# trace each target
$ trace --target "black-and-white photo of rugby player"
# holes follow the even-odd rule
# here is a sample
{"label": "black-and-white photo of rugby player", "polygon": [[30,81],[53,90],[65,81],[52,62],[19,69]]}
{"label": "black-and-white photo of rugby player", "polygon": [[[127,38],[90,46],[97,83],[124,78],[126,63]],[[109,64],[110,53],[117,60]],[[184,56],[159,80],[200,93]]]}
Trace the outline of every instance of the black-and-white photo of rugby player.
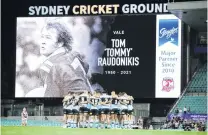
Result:
{"label": "black-and-white photo of rugby player", "polygon": [[89,80],[86,75],[87,71],[88,73],[89,65],[84,61],[83,61],[81,56],[78,52],[73,52],[71,46],[72,38],[70,33],[61,23],[55,22],[54,23],[48,22],[41,32],[40,54],[46,57],[39,68],[39,76],[42,84],[42,88],[37,88],[29,92],[26,96],[31,97],[62,97],[70,92],[79,92],[85,90],[91,91]]}
{"label": "black-and-white photo of rugby player", "polygon": [[[15,97],[63,97],[70,92],[76,92],[102,90],[104,85],[101,83],[104,67],[98,65],[98,58],[103,56],[107,43],[107,34],[110,29],[110,25],[112,22],[112,17],[88,16],[82,17],[76,16],[78,17],[18,17],[17,20],[16,47],[16,67],[15,90]],[[100,79],[97,78],[93,79],[95,74],[100,76]]]}

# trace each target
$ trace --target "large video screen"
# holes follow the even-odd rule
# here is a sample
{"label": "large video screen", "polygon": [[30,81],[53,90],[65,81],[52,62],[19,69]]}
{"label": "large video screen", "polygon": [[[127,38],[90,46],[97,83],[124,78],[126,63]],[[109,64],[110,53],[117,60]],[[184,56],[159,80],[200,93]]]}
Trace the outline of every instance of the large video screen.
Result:
{"label": "large video screen", "polygon": [[[156,70],[160,70],[155,66],[158,60],[156,58],[156,29],[157,15],[132,15],[130,16],[81,16],[73,17],[17,17],[16,50],[16,70],[15,93],[15,97],[63,97],[69,92],[80,92],[85,91],[94,92],[92,91],[109,92],[114,91],[117,93],[124,92],[137,98],[151,98],[158,97],[155,91],[155,83],[161,84],[163,82],[154,82],[158,77],[156,75]],[[170,97],[167,93],[165,97]],[[177,62],[180,62],[179,58]],[[168,93],[170,92],[164,91],[162,91]]]}

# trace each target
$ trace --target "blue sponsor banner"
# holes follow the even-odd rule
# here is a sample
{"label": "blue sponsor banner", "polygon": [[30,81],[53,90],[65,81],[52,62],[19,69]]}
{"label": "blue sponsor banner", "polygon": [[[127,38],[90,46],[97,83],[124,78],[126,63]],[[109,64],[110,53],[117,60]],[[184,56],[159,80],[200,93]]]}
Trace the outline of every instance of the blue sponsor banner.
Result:
{"label": "blue sponsor banner", "polygon": [[178,46],[178,40],[179,32],[178,34],[179,20],[177,19],[160,19],[159,22],[159,32],[158,30],[159,34],[158,32],[159,38],[159,46],[163,45],[168,42],[169,42],[177,46]]}
{"label": "blue sponsor banner", "polygon": [[171,113],[173,114],[168,114],[168,120],[170,120],[174,117],[180,117],[184,119],[198,121],[198,120],[203,121],[207,121],[207,116],[208,118],[207,114],[188,114],[190,113],[184,114],[176,114],[178,115]]}
{"label": "blue sponsor banner", "polygon": [[156,40],[156,91],[156,97],[159,98],[177,98],[180,96],[181,88],[181,21],[176,16],[172,15],[157,15]]}

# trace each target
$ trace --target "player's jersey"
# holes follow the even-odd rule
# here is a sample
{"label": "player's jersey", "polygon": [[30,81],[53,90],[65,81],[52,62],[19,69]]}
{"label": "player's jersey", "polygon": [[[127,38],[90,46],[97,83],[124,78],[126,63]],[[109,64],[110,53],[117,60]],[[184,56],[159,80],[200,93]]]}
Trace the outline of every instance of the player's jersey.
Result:
{"label": "player's jersey", "polygon": [[41,86],[44,88],[44,92],[43,97],[62,97],[68,93],[69,92],[79,92],[83,90],[91,90],[91,87],[89,81],[86,76],[87,71],[88,73],[89,65],[84,62],[79,54],[74,52],[67,52],[64,48],[60,48],[57,50],[42,63],[39,69],[39,76],[42,82]]}
{"label": "player's jersey", "polygon": [[119,97],[119,103],[122,105],[127,105],[128,103],[127,102],[128,98],[124,96],[120,96],[122,97]]}
{"label": "player's jersey", "polygon": [[128,105],[133,105],[133,100],[129,99],[131,100],[128,100]]}
{"label": "player's jersey", "polygon": [[118,105],[119,103],[119,99],[116,97],[117,98],[113,97],[112,98],[112,104],[114,105]]}
{"label": "player's jersey", "polygon": [[112,97],[109,95],[104,94],[102,95],[101,95],[100,99],[101,97],[101,102],[106,103],[101,105],[105,106],[110,106],[110,102],[108,101],[110,101]]}
{"label": "player's jersey", "polygon": [[22,116],[24,119],[28,118],[28,113],[26,112],[22,112]]}
{"label": "player's jersey", "polygon": [[74,106],[78,105],[79,97],[77,96],[73,96],[72,101],[71,101],[73,106]]}
{"label": "player's jersey", "polygon": [[128,99],[128,103],[127,106],[128,104],[128,109],[129,111],[133,111],[133,99],[131,98]]}
{"label": "player's jersey", "polygon": [[67,101],[65,109],[67,109],[71,110],[72,105],[73,107],[73,101],[71,97],[70,99],[67,100],[69,101]]}
{"label": "player's jersey", "polygon": [[63,108],[66,109],[67,105],[67,101],[63,102]]}
{"label": "player's jersey", "polygon": [[93,96],[91,96],[90,99],[91,105],[94,106],[98,106],[100,101],[100,99]]}
{"label": "player's jersey", "polygon": [[79,98],[79,104],[82,105],[87,105],[88,103],[88,98],[89,98],[88,94],[84,93],[80,95]]}

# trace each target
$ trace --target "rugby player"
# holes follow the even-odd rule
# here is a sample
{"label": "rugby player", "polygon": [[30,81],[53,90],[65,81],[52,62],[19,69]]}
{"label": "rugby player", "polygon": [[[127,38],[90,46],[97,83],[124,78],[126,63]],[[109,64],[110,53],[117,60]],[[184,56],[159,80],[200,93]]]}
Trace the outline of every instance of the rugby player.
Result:
{"label": "rugby player", "polygon": [[62,101],[63,105],[63,110],[64,116],[63,121],[64,119],[64,127],[68,126],[67,125],[67,113],[68,115],[67,108],[67,104],[70,97],[69,95],[66,95]]}
{"label": "rugby player", "polygon": [[73,95],[72,104],[73,105],[72,108],[72,115],[73,113],[72,122],[72,128],[77,128],[78,126],[78,120],[79,110],[80,106],[78,104],[79,100],[79,96],[78,93],[74,93]]}
{"label": "rugby player", "polygon": [[128,111],[128,109],[127,104],[128,104],[127,100],[128,98],[126,93],[122,93],[124,94],[121,94],[119,98],[120,108],[121,109],[120,112],[120,127],[123,128],[127,128],[127,123],[128,125],[127,120],[127,116],[126,118]]}
{"label": "rugby player", "polygon": [[22,113],[21,112],[22,122],[22,126],[27,126],[28,113],[27,112],[26,108],[24,106]]}
{"label": "rugby player", "polygon": [[131,125],[133,125],[133,110],[134,112],[133,107],[133,102],[134,98],[132,96],[128,96],[128,101],[127,99],[128,105],[128,116],[127,121],[128,119],[129,127],[127,128],[131,128]]}
{"label": "rugby player", "polygon": [[114,92],[116,91],[112,91],[111,94],[112,99],[111,106],[111,127],[114,128],[118,128],[119,123],[118,119],[118,115],[120,110],[119,108],[119,104],[118,95]]}
{"label": "rugby player", "polygon": [[106,94],[107,93],[103,93],[100,98],[101,100],[100,110],[101,118],[100,125],[101,123],[101,128],[105,128],[107,126],[109,129],[110,125],[110,112],[111,100],[111,96]]}
{"label": "rugby player", "polygon": [[66,114],[67,118],[66,117],[67,121],[67,127],[72,127],[72,122],[73,118],[72,120],[73,116],[72,118],[73,114],[72,111],[73,104],[72,100],[73,102],[72,98],[73,99],[72,93],[69,93],[65,100],[66,100],[66,108],[65,106],[66,110]]}
{"label": "rugby player", "polygon": [[80,96],[79,94],[79,103],[80,109],[79,113],[80,119],[80,126],[82,127],[86,127],[87,125],[87,117],[89,116],[87,116],[89,112],[88,104],[89,100],[88,102],[89,98],[88,91],[83,92]]}
{"label": "rugby player", "polygon": [[99,112],[98,108],[99,104],[100,101],[99,96],[95,91],[93,94],[93,95],[90,96],[90,105],[91,103],[90,112],[89,120],[90,122],[90,127],[94,127],[97,128],[98,126],[98,116]]}

